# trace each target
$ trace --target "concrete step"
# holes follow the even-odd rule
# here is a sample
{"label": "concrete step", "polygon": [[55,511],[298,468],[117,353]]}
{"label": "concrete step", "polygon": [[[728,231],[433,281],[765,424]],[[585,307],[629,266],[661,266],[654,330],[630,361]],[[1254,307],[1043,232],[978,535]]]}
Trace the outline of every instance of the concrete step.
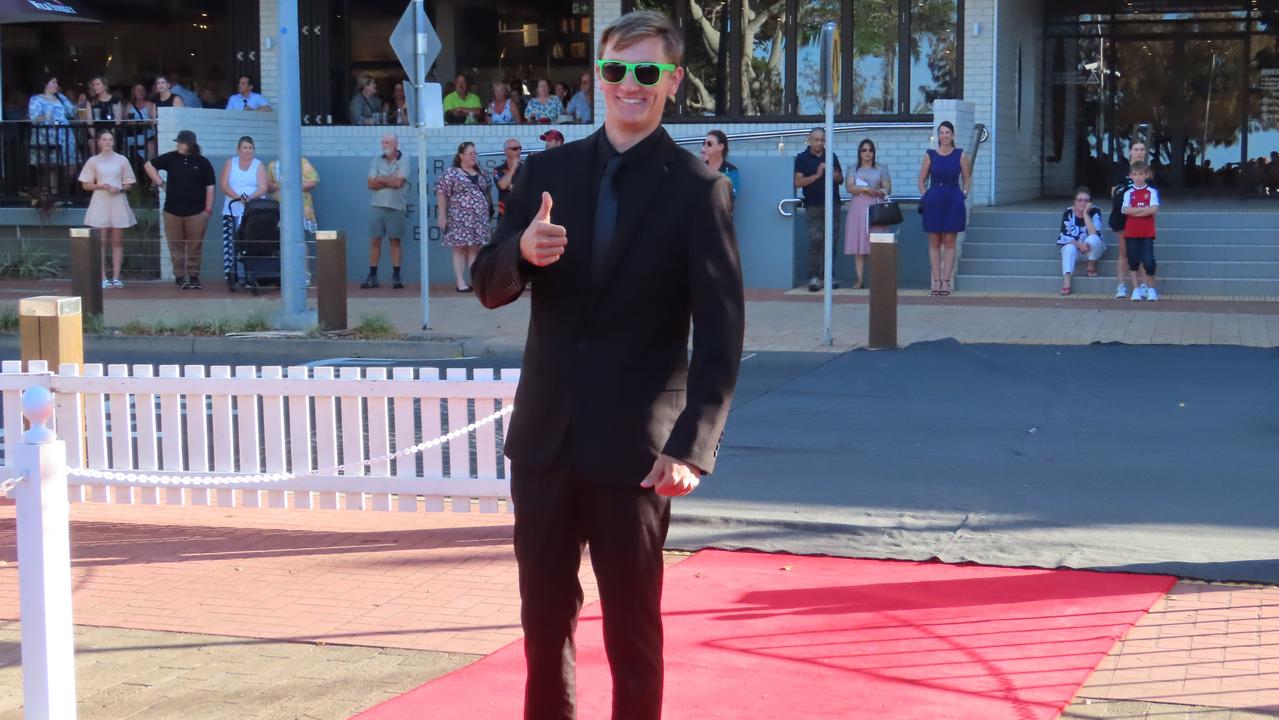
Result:
{"label": "concrete step", "polygon": [[[1157,242],[1162,245],[1200,245],[1219,241],[1223,244],[1242,245],[1274,245],[1276,236],[1279,232],[1279,215],[1276,215],[1276,224],[1267,228],[1216,228],[1211,231],[1196,229],[1170,227],[1160,224],[1157,230]],[[964,242],[1007,242],[1054,243],[1059,229],[1054,221],[1031,228],[1006,228],[970,224]],[[1107,242],[1113,242],[1113,233],[1106,227],[1102,233]]]}
{"label": "concrete step", "polygon": [[[1167,204],[1157,216],[1157,226],[1161,232],[1165,229],[1181,229],[1219,231],[1223,228],[1234,230],[1279,230],[1279,203],[1258,203],[1255,210],[1246,212],[1218,212],[1198,210],[1177,210],[1173,204]],[[1064,203],[1062,209],[1053,211],[1037,210],[1010,210],[995,208],[975,208],[970,212],[969,227],[1052,229],[1056,227],[1065,208]],[[1100,206],[1104,215],[1108,215],[1110,208],[1108,201]]]}
{"label": "concrete step", "polygon": [[[1156,252],[1159,262],[1208,262],[1215,261],[1238,262],[1279,262],[1279,244],[1191,244],[1163,243],[1162,239],[1156,242]],[[985,236],[980,236],[976,239],[969,235],[965,240],[963,252],[965,259],[1020,260],[1033,260],[1057,257],[1058,251],[1052,241],[1041,238],[1035,242],[1009,242],[991,241]],[[1106,259],[1113,260],[1116,249],[1113,244],[1108,248]]]}
{"label": "concrete step", "polygon": [[[1159,283],[1160,294],[1172,299],[1176,294],[1193,295],[1222,295],[1257,298],[1279,298],[1279,279],[1189,278],[1163,277],[1161,272]],[[1061,276],[967,275],[961,272],[956,281],[957,292],[992,293],[1034,293],[1057,294],[1061,286]],[[1113,274],[1095,278],[1077,277],[1073,279],[1072,288],[1078,293],[1113,293],[1116,283]]]}
{"label": "concrete step", "polygon": [[[1157,255],[1159,277],[1190,279],[1229,278],[1244,280],[1274,280],[1279,283],[1279,262],[1166,261]],[[975,259],[968,255],[966,246],[964,257],[960,259],[958,271],[960,275],[995,276],[1044,276],[1060,278],[1061,270],[1060,260],[1052,257],[1041,259]],[[1115,260],[1113,255],[1099,262],[1099,270],[1102,275],[1114,277]],[[1075,273],[1082,274],[1086,268],[1086,261],[1080,260]]]}

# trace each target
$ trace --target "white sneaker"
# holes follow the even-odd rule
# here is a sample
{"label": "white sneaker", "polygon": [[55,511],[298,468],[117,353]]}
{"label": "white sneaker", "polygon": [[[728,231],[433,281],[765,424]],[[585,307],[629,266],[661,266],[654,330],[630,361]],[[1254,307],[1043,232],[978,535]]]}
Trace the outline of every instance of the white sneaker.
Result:
{"label": "white sneaker", "polygon": [[102,289],[109,289],[113,287],[112,281],[108,279],[104,279],[101,284]]}
{"label": "white sneaker", "polygon": [[1151,302],[1158,301],[1159,297],[1157,292],[1155,288],[1151,287],[1147,287],[1145,290],[1145,294],[1146,300]]}
{"label": "white sneaker", "polygon": [[113,280],[113,287],[118,288],[123,288],[124,286],[124,282],[118,279]]}
{"label": "white sneaker", "polygon": [[1117,286],[1114,297],[1117,299],[1125,299],[1128,295],[1128,290],[1126,284],[1121,282]]}
{"label": "white sneaker", "polygon": [[1146,298],[1144,289],[1140,287],[1133,289],[1130,298],[1131,301],[1144,301]]}

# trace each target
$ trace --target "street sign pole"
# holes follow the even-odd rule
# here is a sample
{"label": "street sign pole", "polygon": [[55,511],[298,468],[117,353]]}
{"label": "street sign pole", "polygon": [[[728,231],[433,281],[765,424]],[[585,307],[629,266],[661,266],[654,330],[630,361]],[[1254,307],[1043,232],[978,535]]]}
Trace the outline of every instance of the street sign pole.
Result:
{"label": "street sign pole", "polygon": [[440,41],[425,13],[425,0],[411,0],[390,38],[390,43],[408,78],[412,91],[407,98],[413,114],[412,120],[417,129],[418,149],[418,201],[419,265],[421,281],[420,295],[422,318],[422,329],[428,329],[430,322],[429,275],[429,209],[427,139],[428,128],[442,127],[442,109],[438,103],[439,85],[426,83],[429,70],[440,50]]}
{"label": "street sign pole", "polygon": [[832,323],[833,307],[833,237],[834,223],[838,216],[834,203],[836,189],[834,185],[834,108],[839,92],[840,57],[838,31],[835,22],[827,22],[822,27],[821,44],[822,89],[825,102],[825,170],[823,174],[824,196],[823,218],[824,230],[824,329],[823,340],[828,347],[833,345]]}
{"label": "street sign pole", "polygon": [[415,23],[415,48],[417,116],[418,154],[418,194],[419,216],[422,330],[428,329],[430,322],[429,288],[430,284],[429,259],[429,215],[427,177],[427,154],[426,109],[427,96],[425,85],[427,72],[426,57],[428,42],[424,4],[425,0],[413,0]]}

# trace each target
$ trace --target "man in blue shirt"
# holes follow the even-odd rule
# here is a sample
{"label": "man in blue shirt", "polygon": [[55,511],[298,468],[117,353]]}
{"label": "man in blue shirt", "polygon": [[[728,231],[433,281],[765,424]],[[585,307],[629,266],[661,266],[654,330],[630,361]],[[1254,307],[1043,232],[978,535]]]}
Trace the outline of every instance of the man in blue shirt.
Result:
{"label": "man in blue shirt", "polygon": [[574,117],[576,122],[583,123],[590,123],[592,116],[591,81],[591,75],[583,72],[579,81],[579,89],[569,102],[566,111]]}
{"label": "man in blue shirt", "polygon": [[226,110],[232,110],[270,111],[271,107],[267,100],[261,95],[255,92],[252,79],[245,74],[238,79],[238,92],[230,97],[227,103]]}
{"label": "man in blue shirt", "polygon": [[[824,257],[823,252],[825,243],[824,224],[821,210],[825,207],[824,178],[826,170],[825,143],[825,131],[815,127],[809,134],[807,140],[808,148],[797,155],[794,161],[794,187],[802,192],[805,210],[809,243],[809,292],[816,292],[822,289],[824,273]],[[831,153],[834,159],[834,203],[830,211],[833,216],[833,247],[838,247],[840,232],[839,214],[840,206],[840,188],[843,182],[842,169],[837,155]],[[839,288],[838,281],[832,281],[832,288]]]}

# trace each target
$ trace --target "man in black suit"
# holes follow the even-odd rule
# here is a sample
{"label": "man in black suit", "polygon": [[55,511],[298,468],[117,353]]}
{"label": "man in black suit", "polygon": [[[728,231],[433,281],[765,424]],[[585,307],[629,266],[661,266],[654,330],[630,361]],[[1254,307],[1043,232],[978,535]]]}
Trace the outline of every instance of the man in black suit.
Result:
{"label": "man in black suit", "polygon": [[[472,269],[474,290],[487,308],[516,301],[531,280],[532,306],[523,370],[504,452],[512,461],[512,491],[527,670],[524,718],[531,720],[575,718],[574,630],[583,599],[578,577],[582,549],[589,544],[604,614],[604,638],[613,678],[613,719],[660,719],[663,678],[661,617],[662,553],[670,517],[670,498],[690,493],[713,467],[736,381],[745,330],[742,275],[730,211],[730,181],[675,145],[661,125],[662,110],[682,79],[682,41],[666,17],[649,11],[625,14],[602,32],[597,72],[607,111],[605,126],[589,137],[528,158],[491,244],[482,249]],[[688,351],[690,320],[694,328],[691,361]]]}

